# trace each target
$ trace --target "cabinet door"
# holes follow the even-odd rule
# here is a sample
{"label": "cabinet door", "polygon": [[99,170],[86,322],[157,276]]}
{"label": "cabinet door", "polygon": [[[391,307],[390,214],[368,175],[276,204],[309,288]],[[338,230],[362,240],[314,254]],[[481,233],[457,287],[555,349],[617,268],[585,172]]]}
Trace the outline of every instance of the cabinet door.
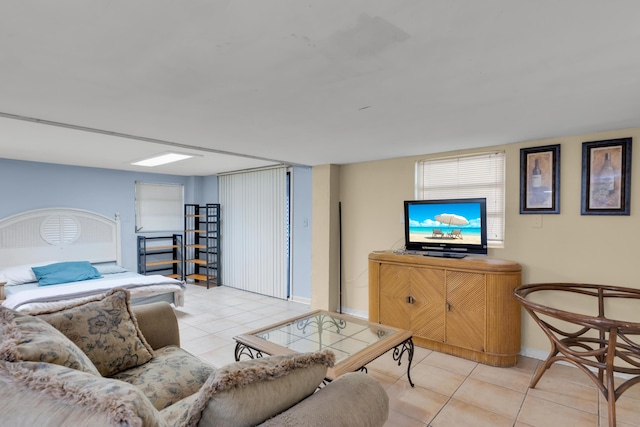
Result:
{"label": "cabinet door", "polygon": [[455,346],[484,352],[485,330],[485,274],[449,271],[446,277],[447,300],[446,307],[446,343]]}
{"label": "cabinet door", "polygon": [[411,268],[381,263],[379,271],[379,282],[380,304],[379,321],[383,324],[407,330],[411,330],[410,308],[405,299],[409,294],[410,285],[409,280]]}
{"label": "cabinet door", "polygon": [[445,289],[444,270],[431,268],[411,268],[410,276],[410,295],[415,300],[411,306],[411,322],[414,335],[441,342],[445,341]]}

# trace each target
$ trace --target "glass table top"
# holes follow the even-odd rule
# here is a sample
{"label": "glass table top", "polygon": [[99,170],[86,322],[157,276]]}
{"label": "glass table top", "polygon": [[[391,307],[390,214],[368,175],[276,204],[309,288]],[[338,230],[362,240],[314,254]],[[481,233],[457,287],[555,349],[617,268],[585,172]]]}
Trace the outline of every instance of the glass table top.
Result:
{"label": "glass table top", "polygon": [[336,357],[336,364],[353,355],[394,334],[396,330],[390,329],[378,324],[370,323],[364,320],[349,318],[326,312],[317,312],[304,317],[295,319],[255,333],[253,335],[266,341],[301,353],[318,351],[326,349],[332,350]]}

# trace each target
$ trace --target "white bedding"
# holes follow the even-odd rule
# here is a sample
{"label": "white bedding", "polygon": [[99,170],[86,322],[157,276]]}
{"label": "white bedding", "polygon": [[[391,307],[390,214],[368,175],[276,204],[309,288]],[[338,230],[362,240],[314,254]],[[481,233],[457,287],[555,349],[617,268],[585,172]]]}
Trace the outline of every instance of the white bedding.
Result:
{"label": "white bedding", "polygon": [[102,278],[71,283],[46,286],[37,286],[37,283],[10,286],[6,287],[7,299],[1,304],[6,307],[21,311],[34,311],[46,309],[54,309],[69,304],[70,300],[80,301],[105,292],[118,287],[129,290],[132,298],[145,297],[162,293],[173,292],[175,306],[183,306],[185,285],[178,280],[159,275],[151,275],[147,276],[130,272],[113,274],[105,274]]}

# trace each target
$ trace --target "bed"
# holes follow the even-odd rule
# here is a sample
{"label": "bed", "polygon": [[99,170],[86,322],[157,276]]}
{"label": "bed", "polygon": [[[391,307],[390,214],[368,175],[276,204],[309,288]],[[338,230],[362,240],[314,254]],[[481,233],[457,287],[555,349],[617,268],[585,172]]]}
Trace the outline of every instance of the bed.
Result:
{"label": "bed", "polygon": [[[133,305],[159,301],[167,301],[177,307],[183,306],[185,285],[182,281],[159,275],[143,275],[121,268],[120,220],[118,214],[112,219],[90,211],[68,208],[50,208],[25,212],[0,220],[0,284],[0,299],[3,306],[26,312],[57,308],[73,301],[80,301],[119,287],[129,290]],[[77,276],[68,279],[70,267],[78,267],[84,272],[89,270],[95,272],[78,280]],[[50,271],[57,270],[63,273],[54,273],[56,280],[48,280],[53,277]],[[56,284],[43,286],[52,281]]]}

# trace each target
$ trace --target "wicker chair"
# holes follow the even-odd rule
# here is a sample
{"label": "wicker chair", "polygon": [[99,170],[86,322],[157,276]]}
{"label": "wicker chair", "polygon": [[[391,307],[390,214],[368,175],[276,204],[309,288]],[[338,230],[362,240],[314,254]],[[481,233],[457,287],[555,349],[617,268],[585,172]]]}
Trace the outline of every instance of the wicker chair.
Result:
{"label": "wicker chair", "polygon": [[[631,386],[640,382],[640,344],[637,339],[640,334],[640,323],[612,319],[605,316],[606,301],[612,299],[623,299],[637,306],[640,302],[640,289],[634,289],[603,285],[559,283],[522,285],[514,290],[515,296],[548,337],[551,343],[551,350],[548,358],[538,369],[530,384],[534,388],[546,370],[556,361],[563,361],[571,363],[583,371],[596,385],[607,400],[609,427],[616,426],[615,402]],[[584,295],[594,300],[593,315],[579,314],[545,305],[531,300],[546,296],[549,301],[558,301],[558,292]],[[616,387],[614,381],[614,373],[624,374],[626,379],[618,378],[620,384]]]}

